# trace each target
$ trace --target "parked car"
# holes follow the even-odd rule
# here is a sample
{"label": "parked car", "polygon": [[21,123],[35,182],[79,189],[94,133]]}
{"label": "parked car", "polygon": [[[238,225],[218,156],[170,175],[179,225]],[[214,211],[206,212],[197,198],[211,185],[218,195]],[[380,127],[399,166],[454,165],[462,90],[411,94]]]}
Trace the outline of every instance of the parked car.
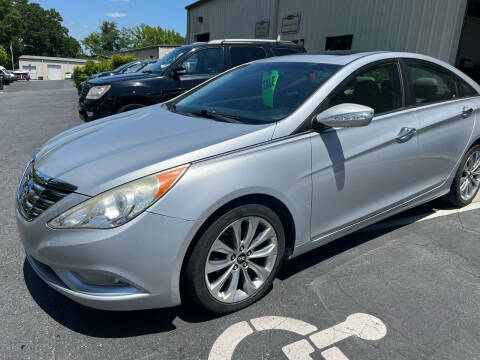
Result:
{"label": "parked car", "polygon": [[374,52],[345,55],[299,55],[261,60],[232,69],[166,103],[110,117],[66,131],[47,142],[28,165],[19,186],[17,220],[28,261],[42,279],[59,292],[87,306],[112,310],[131,310],[179,305],[183,296],[188,296],[209,310],[221,313],[235,311],[251,304],[267,292],[285,258],[292,258],[368,225],[443,195],[455,206],[465,206],[473,201],[480,187],[480,86],[454,67],[430,57],[408,53]]}
{"label": "parked car", "polygon": [[65,79],[71,79],[72,78],[72,74],[70,72],[66,72],[65,75]]}
{"label": "parked car", "polygon": [[1,66],[0,67],[0,74],[3,78],[3,81],[5,85],[8,85],[16,80],[16,79],[15,75],[5,68]]}
{"label": "parked car", "polygon": [[18,70],[13,72],[17,80],[25,80],[29,81],[31,79],[28,71]]}
{"label": "parked car", "polygon": [[126,74],[139,72],[144,71],[145,68],[152,64],[156,63],[159,60],[144,60],[134,65],[123,70],[120,74]]}
{"label": "parked car", "polygon": [[140,64],[142,62],[141,60],[137,60],[122,65],[113,70],[109,71],[102,72],[95,74],[90,77],[89,76],[89,80],[101,77],[112,76],[120,74],[125,71],[129,68],[136,65]]}
{"label": "parked car", "polygon": [[281,55],[304,52],[304,48],[291,42],[267,40],[216,40],[205,43],[196,43],[180,47],[173,50],[146,70],[138,73],[120,75],[89,80],[83,87],[79,100],[81,117],[88,121],[165,101],[179,95],[227,69],[258,59]]}

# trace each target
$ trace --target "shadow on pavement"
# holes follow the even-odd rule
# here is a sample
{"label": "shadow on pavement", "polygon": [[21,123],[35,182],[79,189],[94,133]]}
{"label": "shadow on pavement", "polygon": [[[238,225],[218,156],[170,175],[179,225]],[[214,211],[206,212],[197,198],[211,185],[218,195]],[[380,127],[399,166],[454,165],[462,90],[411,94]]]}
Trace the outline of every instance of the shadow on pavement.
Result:
{"label": "shadow on pavement", "polygon": [[[38,305],[56,321],[75,332],[94,337],[109,338],[131,337],[148,334],[167,332],[175,329],[173,322],[177,317],[187,322],[196,323],[209,321],[222,316],[210,313],[194,305],[182,306],[171,308],[139,311],[121,312],[114,312],[92,309],[79,304],[55,291],[41,280],[25,259],[23,268],[24,276],[27,288]],[[339,254],[392,231],[404,225],[377,230],[357,232],[323,246],[291,260],[285,264],[278,275],[279,279],[284,280],[302,271]],[[409,217],[416,218],[430,215],[434,209],[447,209],[443,203],[435,201],[400,214],[402,218]]]}
{"label": "shadow on pavement", "polygon": [[35,302],[49,315],[57,322],[73,331],[92,337],[111,338],[131,337],[166,332],[176,329],[173,320],[178,317],[187,322],[195,323],[208,321],[218,317],[194,306],[181,306],[172,308],[137,311],[113,312],[89,308],[79,304],[55,291],[41,280],[26,259],[23,266],[24,277],[26,285]]}

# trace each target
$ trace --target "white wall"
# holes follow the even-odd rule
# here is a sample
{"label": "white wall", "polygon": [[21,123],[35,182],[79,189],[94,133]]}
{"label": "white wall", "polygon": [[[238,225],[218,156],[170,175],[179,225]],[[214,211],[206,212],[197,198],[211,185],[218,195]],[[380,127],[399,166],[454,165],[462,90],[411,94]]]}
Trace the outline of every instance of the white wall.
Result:
{"label": "white wall", "polygon": [[[407,51],[427,54],[454,64],[456,56],[467,0],[255,0],[212,0],[190,10],[188,17],[188,41],[195,42],[195,34],[210,32],[210,39],[223,38],[254,38],[255,23],[261,20],[270,19],[270,38],[275,38],[280,32],[283,17],[292,14],[301,14],[300,31],[296,34],[282,35],[282,39],[287,40],[305,39],[305,46],[308,51],[324,51],[326,37],[353,34],[353,50],[378,50]],[[203,24],[197,21],[197,16],[204,16]]]}
{"label": "white wall", "polygon": [[43,77],[43,80],[48,80],[48,65],[61,65],[62,79],[65,79],[65,73],[69,72],[73,74],[73,69],[78,66],[82,66],[82,63],[74,64],[76,63],[71,63],[51,61],[43,61],[39,59],[19,59],[19,64],[20,70],[23,70],[25,66],[36,66],[36,77],[32,77],[32,79],[38,79],[39,77]]}

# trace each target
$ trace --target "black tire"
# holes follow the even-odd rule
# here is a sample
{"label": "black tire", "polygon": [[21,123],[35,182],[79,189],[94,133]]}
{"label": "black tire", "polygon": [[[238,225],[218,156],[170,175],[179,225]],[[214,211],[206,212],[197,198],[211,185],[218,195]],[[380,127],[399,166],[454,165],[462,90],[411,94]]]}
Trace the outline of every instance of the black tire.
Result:
{"label": "black tire", "polygon": [[475,145],[466,153],[461,162],[458,169],[451,187],[450,193],[446,195],[444,199],[450,204],[456,207],[463,207],[471,204],[473,200],[478,193],[478,189],[476,194],[472,198],[467,201],[462,198],[460,190],[460,180],[463,174],[463,170],[467,161],[473,152],[480,151],[480,145]]}
{"label": "black tire", "polygon": [[[201,236],[191,252],[185,267],[185,281],[183,290],[194,302],[214,313],[229,313],[237,311],[250,305],[262,297],[272,286],[273,281],[280,267],[284,257],[285,249],[285,234],[283,226],[279,217],[273,210],[266,206],[257,204],[246,204],[233,209],[225,213],[216,219],[204,232]],[[228,303],[220,302],[212,296],[207,288],[204,275],[205,265],[209,251],[213,243],[223,230],[230,224],[237,220],[247,216],[258,216],[268,221],[273,227],[276,233],[278,245],[277,258],[270,274],[262,286],[251,296],[239,302],[233,303]]]}
{"label": "black tire", "polygon": [[136,109],[141,108],[146,106],[143,104],[127,104],[118,109],[117,114]]}

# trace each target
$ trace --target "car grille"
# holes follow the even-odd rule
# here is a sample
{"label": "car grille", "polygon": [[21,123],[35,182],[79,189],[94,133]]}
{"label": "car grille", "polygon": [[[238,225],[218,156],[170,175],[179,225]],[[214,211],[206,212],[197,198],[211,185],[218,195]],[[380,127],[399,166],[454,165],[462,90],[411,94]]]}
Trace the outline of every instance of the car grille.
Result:
{"label": "car grille", "polygon": [[82,87],[80,94],[79,101],[81,103],[83,103],[91,87],[87,82],[85,82]]}
{"label": "car grille", "polygon": [[17,194],[17,201],[19,210],[22,215],[27,221],[31,221],[57,202],[62,199],[67,195],[75,191],[77,187],[58,179],[52,178],[39,172],[34,169],[34,162],[32,161],[26,169],[20,184]]}

